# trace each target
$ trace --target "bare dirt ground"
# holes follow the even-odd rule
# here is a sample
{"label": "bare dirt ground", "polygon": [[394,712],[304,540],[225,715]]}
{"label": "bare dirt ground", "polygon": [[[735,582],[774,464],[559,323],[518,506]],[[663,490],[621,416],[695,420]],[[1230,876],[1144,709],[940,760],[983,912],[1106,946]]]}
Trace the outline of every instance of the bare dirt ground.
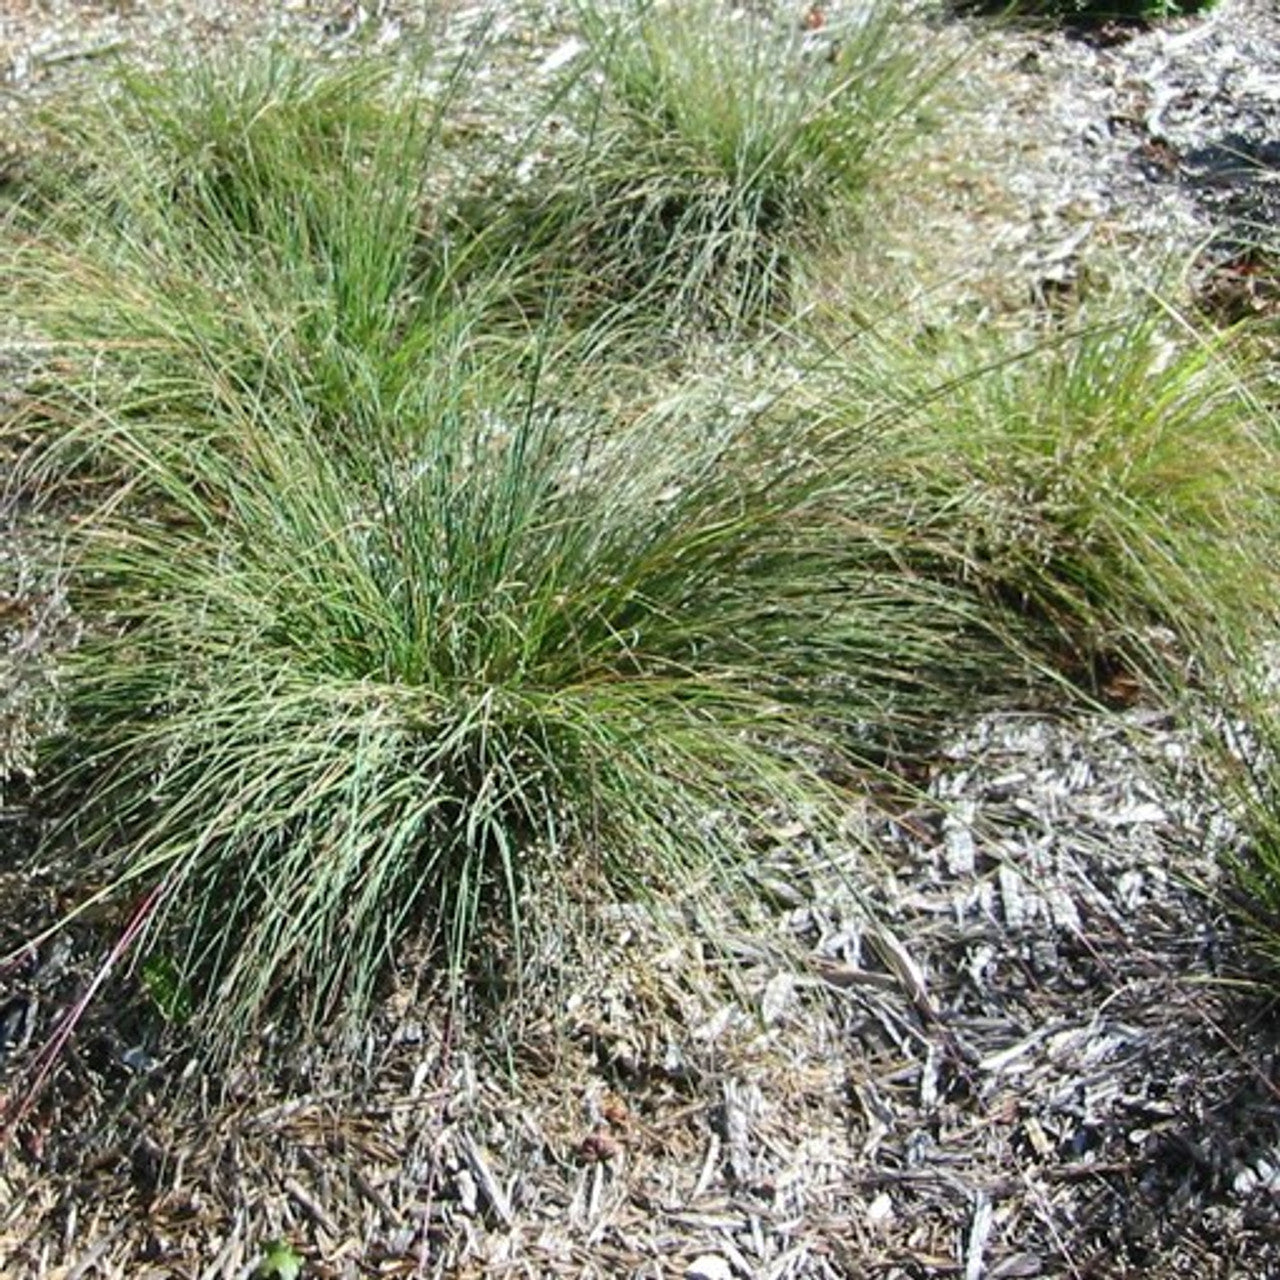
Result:
{"label": "bare dirt ground", "polygon": [[[1244,982],[1236,938],[1213,898],[1213,855],[1234,838],[1192,738],[1142,699],[1110,716],[1016,708],[955,729],[916,808],[890,821],[851,813],[849,848],[815,851],[800,824],[783,824],[761,864],[775,910],[724,954],[695,919],[668,933],[623,911],[601,922],[593,955],[545,958],[564,969],[538,1015],[496,1029],[405,985],[359,1044],[331,1046],[360,1068],[361,1087],[337,1084],[324,1055],[297,1061],[264,1041],[260,1062],[198,1113],[162,1105],[177,1075],[197,1097],[206,1082],[174,1051],[103,1008],[90,1018],[52,1089],[0,1157],[0,1275],[16,1277],[250,1277],[273,1239],[287,1242],[311,1276],[680,1277],[721,1280],[857,1277],[1273,1277],[1280,1274],[1280,1034],[1274,1001]],[[1280,91],[1280,17],[1263,0],[1226,0],[1204,18],[1093,38],[931,19],[947,37],[976,42],[962,69],[987,106],[940,136],[968,174],[948,177],[930,233],[953,249],[955,311],[979,316],[1081,288],[1098,258],[1141,266],[1207,246],[1191,284],[1215,307],[1266,308],[1272,280],[1251,245],[1274,221]],[[328,52],[356,39],[395,44],[425,25],[460,47],[483,7],[202,2],[7,0],[0,16],[0,96],[16,156],[18,108],[38,93],[76,91],[117,48],[144,58],[176,42],[199,46],[270,29]],[[24,936],[44,890],[26,784],[31,719],[57,703],[41,656],[75,635],[39,542],[53,537],[18,496],[0,485],[0,743],[0,943]],[[0,972],[0,1068],[13,1080],[54,1026],[104,939],[91,922]],[[497,10],[495,94],[536,72],[564,35],[554,6]]]}

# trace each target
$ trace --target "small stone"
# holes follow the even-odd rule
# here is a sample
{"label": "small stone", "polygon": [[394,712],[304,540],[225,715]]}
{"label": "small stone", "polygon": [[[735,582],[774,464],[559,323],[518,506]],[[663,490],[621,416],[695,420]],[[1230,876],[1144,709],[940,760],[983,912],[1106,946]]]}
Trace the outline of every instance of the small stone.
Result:
{"label": "small stone", "polygon": [[795,986],[794,978],[786,972],[781,972],[773,977],[766,986],[761,998],[761,1018],[765,1026],[772,1026],[782,1018],[792,1000]]}
{"label": "small stone", "polygon": [[587,47],[584,42],[573,37],[567,40],[545,57],[539,69],[540,73],[544,75],[549,75],[561,69],[578,57]]}

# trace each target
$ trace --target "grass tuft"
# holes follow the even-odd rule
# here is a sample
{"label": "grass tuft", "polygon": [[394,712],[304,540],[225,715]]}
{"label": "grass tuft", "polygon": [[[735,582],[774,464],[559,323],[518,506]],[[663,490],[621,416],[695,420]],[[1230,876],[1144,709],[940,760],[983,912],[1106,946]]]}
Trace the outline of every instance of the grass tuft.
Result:
{"label": "grass tuft", "polygon": [[886,387],[916,426],[907,466],[918,495],[917,548],[930,572],[968,585],[994,610],[1011,609],[1024,635],[1052,664],[1079,680],[1128,670],[1175,689],[1191,673],[1230,685],[1235,666],[1271,636],[1277,621],[1275,547],[1278,542],[1280,422],[1252,386],[1246,355],[1230,335],[1206,337],[1152,307],[1135,317],[1022,347],[1007,340],[949,336],[872,354],[849,390],[855,413],[865,413],[865,386],[880,396]]}
{"label": "grass tuft", "polygon": [[48,344],[49,376],[64,407],[76,391],[74,447],[113,434],[111,421],[85,431],[85,418],[105,404],[114,418],[163,424],[144,446],[161,452],[186,448],[189,431],[214,432],[223,414],[235,420],[243,405],[307,400],[314,426],[338,449],[411,432],[430,411],[431,382],[417,376],[424,359],[463,359],[477,319],[506,288],[500,272],[470,281],[465,258],[440,230],[443,195],[437,129],[451,98],[423,102],[382,64],[364,61],[326,67],[272,51],[147,73],[124,71],[95,102],[48,122],[54,154],[35,197],[15,220],[19,245],[6,274],[6,301]]}
{"label": "grass tuft", "polygon": [[554,904],[572,867],[621,896],[681,894],[708,875],[723,887],[751,856],[744,829],[707,822],[714,809],[746,814],[804,805],[835,816],[839,794],[829,778],[855,776],[887,732],[908,732],[942,713],[985,658],[977,619],[959,594],[895,571],[882,493],[869,480],[876,442],[815,427],[806,436],[701,398],[658,406],[628,424],[543,409],[520,387],[479,412],[463,388],[411,453],[346,461],[308,428],[305,406],[242,425],[255,439],[253,467],[226,464],[216,452],[166,469],[163,508],[98,525],[79,562],[77,606],[99,624],[71,658],[66,676],[69,732],[58,751],[69,789],[84,797],[76,836],[119,881],[163,885],[156,946],[181,956],[188,981],[219,992],[210,1013],[220,1040],[248,1033],[258,1012],[284,999],[310,1028],[361,1013],[406,935],[425,924],[460,973],[486,917],[515,927],[531,896]]}
{"label": "grass tuft", "polygon": [[764,15],[699,0],[686,4],[632,3],[619,9],[584,3],[580,11],[588,52],[565,95],[570,138],[508,210],[510,237],[534,241],[561,264],[561,287],[573,276],[586,303],[607,308],[624,302],[662,314],[667,325],[711,324],[721,329],[757,319],[787,302],[792,279],[808,249],[852,232],[874,184],[889,175],[907,143],[920,133],[922,108],[947,69],[942,56],[923,57],[895,0],[879,0],[831,31],[809,32],[778,14]]}

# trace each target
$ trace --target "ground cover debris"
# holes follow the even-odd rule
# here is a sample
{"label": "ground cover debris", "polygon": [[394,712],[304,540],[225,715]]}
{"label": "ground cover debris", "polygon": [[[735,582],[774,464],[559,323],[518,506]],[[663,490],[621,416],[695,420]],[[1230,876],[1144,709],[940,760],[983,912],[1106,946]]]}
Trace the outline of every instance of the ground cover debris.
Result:
{"label": "ground cover debris", "polygon": [[[663,71],[671,33],[620,68],[627,6],[54,3],[0,16],[0,212],[6,237],[0,447],[0,1074],[10,1131],[0,1162],[0,1271],[17,1276],[1183,1276],[1270,1276],[1280,1256],[1280,1105],[1274,995],[1251,940],[1268,928],[1269,787],[1273,379],[1275,13],[1251,0],[1121,29],[998,24],[923,4],[891,15],[948,73],[904,94],[893,160],[857,169],[857,217],[763,183],[811,142],[719,168],[671,122],[694,98],[718,129],[768,131],[769,92],[727,99]],[[781,74],[833,76],[866,23],[865,5],[698,5],[704,64],[756,23],[787,53]],[[669,132],[655,150],[628,145],[610,74]],[[805,160],[816,178],[843,122]],[[123,63],[133,88],[99,100]]]}

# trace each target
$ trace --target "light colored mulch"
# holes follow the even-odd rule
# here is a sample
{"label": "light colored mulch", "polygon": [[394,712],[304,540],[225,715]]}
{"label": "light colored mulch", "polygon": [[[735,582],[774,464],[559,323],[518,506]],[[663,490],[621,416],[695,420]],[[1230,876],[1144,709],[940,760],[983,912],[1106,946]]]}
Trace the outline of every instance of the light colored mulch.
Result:
{"label": "light colored mulch", "polygon": [[[1141,702],[1115,718],[1013,710],[956,729],[927,782],[928,798],[893,821],[850,815],[876,849],[814,850],[801,825],[783,825],[761,863],[776,907],[725,954],[695,922],[668,934],[623,911],[602,922],[596,954],[567,959],[540,1017],[502,1032],[405,989],[345,1059],[364,1063],[355,1089],[317,1060],[289,1061],[264,1042],[259,1065],[195,1118],[159,1103],[180,1062],[96,1010],[52,1089],[0,1161],[0,1274],[16,1277],[248,1277],[272,1238],[290,1242],[311,1276],[660,1277],[719,1280],[861,1277],[1270,1277],[1280,1273],[1280,1081],[1273,1007],[1235,979],[1238,957],[1230,926],[1211,902],[1213,855],[1234,837],[1189,739]],[[961,131],[972,176],[947,179],[935,240],[956,250],[949,309],[981,318],[1083,287],[1095,249],[1149,257],[1151,244],[1184,248],[1237,218],[1270,180],[1266,165],[1217,185],[1201,180],[1206,148],[1232,133],[1276,126],[1280,20],[1261,0],[1225,0],[1218,14],[1102,47],[1026,30],[985,41],[963,66],[999,95]],[[269,28],[329,51],[359,39],[398,41],[424,23],[463,46],[480,7],[209,2],[91,4],[10,0],[0,17],[0,91],[13,103],[75,84],[120,45],[132,56]],[[17,540],[0,560],[6,671],[40,695],[22,645],[54,644],[63,624],[55,581],[23,577]],[[0,978],[0,1000],[29,999],[33,1013],[10,1067],[46,1032],[101,940],[91,927]],[[563,39],[563,14],[511,5],[499,10],[491,91],[508,92]],[[20,788],[7,798],[0,848],[15,858],[29,837]],[[28,529],[16,499],[4,513],[14,537]]]}

